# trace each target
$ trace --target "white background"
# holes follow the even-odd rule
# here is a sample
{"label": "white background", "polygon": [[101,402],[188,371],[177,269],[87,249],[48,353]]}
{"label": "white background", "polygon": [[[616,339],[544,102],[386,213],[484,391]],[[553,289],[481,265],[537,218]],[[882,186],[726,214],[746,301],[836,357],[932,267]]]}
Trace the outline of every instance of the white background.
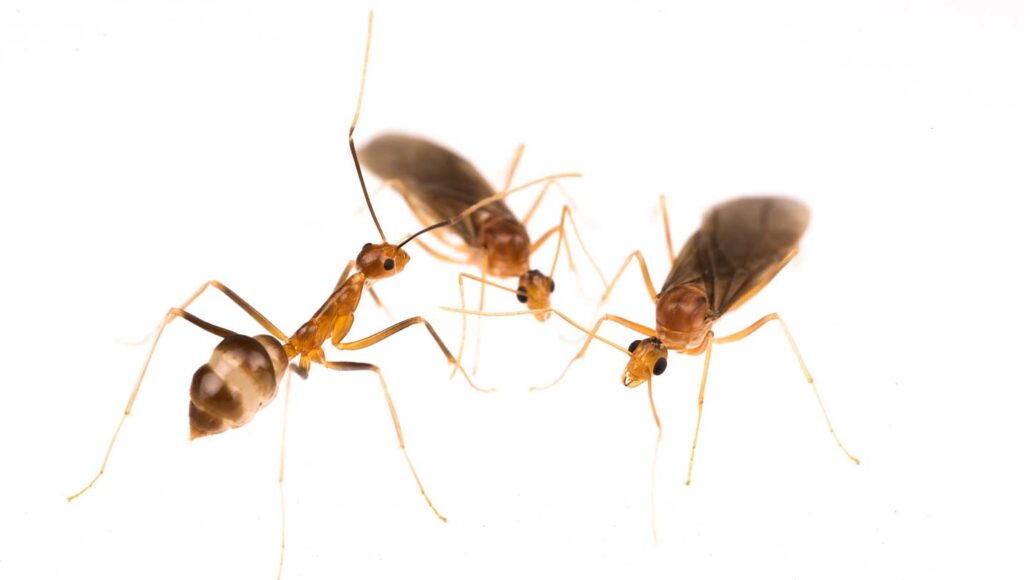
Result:
{"label": "white background", "polygon": [[[843,440],[864,462],[856,468],[836,448],[780,332],[774,326],[714,353],[694,486],[683,487],[702,360],[676,354],[654,388],[666,428],[656,469],[657,546],[651,539],[650,492],[655,431],[643,389],[627,390],[618,381],[626,357],[599,344],[557,389],[530,395],[525,388],[552,379],[576,349],[577,333],[555,320],[542,325],[525,318],[485,321],[480,380],[500,392],[481,396],[454,379],[423,330],[410,330],[365,351],[333,357],[378,363],[386,370],[417,467],[448,524],[435,521],[411,482],[374,377],[315,370],[291,397],[287,482],[288,538],[285,578],[498,577],[856,578],[1027,577],[1028,501],[1026,218],[1030,44],[1026,5],[1017,1],[863,2],[835,7],[826,2],[555,3],[391,3],[378,8],[360,141],[387,129],[428,135],[460,151],[497,182],[518,142],[528,144],[519,180],[557,171],[581,170],[586,177],[569,185],[584,235],[609,276],[631,249],[643,249],[658,285],[667,271],[656,199],[667,193],[677,247],[714,203],[744,192],[785,192],[809,203],[814,217],[797,259],[758,297],[716,327],[727,334],[774,310],[790,323]],[[94,490],[71,505],[63,500],[94,474],[146,350],[118,343],[144,336],[166,311],[210,277],[226,282],[289,332],[314,312],[360,245],[377,237],[362,205],[344,139],[356,99],[367,5],[341,2],[5,2],[0,9],[0,167],[4,394],[0,411],[0,578],[272,578],[278,561],[279,511],[276,478],[283,397],[243,429],[187,444],[186,389],[217,340],[181,321],[168,329],[107,473]],[[424,313],[456,347],[459,321],[436,307],[456,303],[456,269],[414,250],[407,271],[377,288],[398,318]],[[601,289],[585,270],[581,282],[560,269],[555,304],[587,324]],[[604,310],[651,324],[654,311],[633,271]],[[208,320],[250,334],[258,327],[214,292],[191,309]],[[375,202],[388,237],[395,241],[417,225],[396,195],[383,193]],[[366,300],[351,336],[363,336],[388,325],[390,319]],[[529,228],[538,235],[557,216],[562,198],[555,196]],[[491,294],[488,307],[507,310],[520,306],[508,295]],[[604,333],[624,345],[637,336],[613,326]],[[524,210],[530,196],[510,200]]]}

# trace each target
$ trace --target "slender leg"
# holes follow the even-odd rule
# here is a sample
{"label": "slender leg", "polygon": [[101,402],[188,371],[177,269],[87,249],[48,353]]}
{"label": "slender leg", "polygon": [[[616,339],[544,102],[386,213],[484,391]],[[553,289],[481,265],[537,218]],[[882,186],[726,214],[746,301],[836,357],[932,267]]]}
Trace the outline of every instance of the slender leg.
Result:
{"label": "slender leg", "polygon": [[396,319],[392,313],[385,305],[371,286],[366,287],[366,289],[369,293],[378,308],[382,309],[387,315],[391,322],[394,322]]}
{"label": "slender leg", "polygon": [[483,392],[490,392],[494,389],[484,389],[475,385],[464,369],[453,356],[430,323],[421,317],[413,317],[397,323],[387,328],[362,339],[333,345],[340,350],[357,350],[369,347],[407,328],[417,324],[423,324],[445,356],[450,364],[456,365],[468,383],[473,389]]}
{"label": "slender leg", "polygon": [[529,220],[532,218],[546,194],[549,190],[552,184],[557,182],[550,182],[545,183],[539,195],[535,199],[533,203],[521,221],[524,226],[528,225]]}
{"label": "slender leg", "polygon": [[[229,288],[217,280],[209,280],[202,285],[184,302],[178,308],[184,311],[205,291],[211,287],[218,289],[241,308],[271,334],[284,343],[288,337],[256,309]],[[167,323],[163,321],[157,326],[145,337],[139,341],[128,343],[132,345],[140,344],[147,341]]]}
{"label": "slender leg", "polygon": [[859,460],[848,451],[837,436],[813,379],[787,326],[776,312],[763,317],[743,330],[723,337],[716,338],[714,342],[720,344],[736,342],[748,336],[770,321],[778,320],[801,368],[806,380],[811,386],[816,399],[831,434],[838,445],[848,458],[856,464],[860,464]]}
{"label": "slender leg", "polygon": [[270,333],[281,341],[285,342],[289,338],[285,334],[263,315],[233,291],[217,280],[211,280],[203,285],[180,309],[185,310],[193,300],[197,297],[209,286],[214,287],[222,292],[245,311]]}
{"label": "slender leg", "polygon": [[560,179],[581,177],[581,174],[574,172],[568,172],[549,175],[529,181],[487,197],[466,208],[459,214],[453,218],[452,224],[470,215],[489,204],[502,200],[512,194],[548,181],[556,181]]}
{"label": "slender leg", "polygon": [[158,328],[139,374],[131,392],[122,416],[119,421],[110,441],[100,468],[88,485],[67,498],[69,502],[82,495],[96,483],[105,471],[116,440],[127,418],[131,413],[136,398],[156,347],[166,326],[177,317],[181,317],[204,330],[222,338],[226,338],[235,334],[235,333],[202,320],[179,308],[171,308]]}
{"label": "slender leg", "polygon": [[651,411],[656,424],[657,429],[660,433],[662,431],[662,427],[656,408],[653,396],[652,381],[650,377],[648,379],[648,394],[650,405]]}
{"label": "slender leg", "polygon": [[517,147],[509,166],[501,191],[507,191],[511,186],[515,172],[521,160],[525,148],[525,144],[519,144]]}
{"label": "slender leg", "polygon": [[555,314],[569,324],[584,333],[603,342],[628,355],[629,351],[625,348],[589,330],[585,327],[577,323],[567,315],[556,309],[550,308],[535,310],[526,310],[502,312],[483,312],[449,307],[443,306],[440,310],[456,313],[474,315],[488,317],[501,317],[531,315],[546,312]]}
{"label": "slender leg", "polygon": [[617,272],[615,276],[607,286],[605,291],[596,308],[593,317],[595,319],[601,309],[606,302],[617,283],[633,259],[635,258],[639,265],[642,277],[649,295],[653,303],[657,303],[657,293],[653,284],[645,261],[641,252],[637,250],[628,255],[624,262]]}
{"label": "slender leg", "polygon": [[552,236],[558,232],[559,236],[555,251],[555,254],[549,276],[553,278],[556,266],[560,253],[562,247],[565,247],[570,270],[576,273],[578,281],[578,272],[574,262],[571,250],[571,245],[562,228],[558,224],[546,231],[531,245],[530,254],[534,253]]}
{"label": "slender leg", "polygon": [[[569,205],[565,205],[562,209],[559,225],[557,227],[560,232],[559,242],[551,268],[550,275],[553,278],[561,245],[561,240],[564,240],[566,251],[569,257],[570,263],[570,267],[574,268],[571,263],[572,258],[571,249],[568,241],[569,237],[565,232],[565,222],[567,218],[572,227],[573,232],[583,251],[601,280],[603,286],[608,287],[608,283],[604,275],[587,248],[584,242],[572,215],[571,209]],[[547,232],[531,246],[531,253],[537,250],[545,238],[552,232]]]}
{"label": "slender leg", "polygon": [[[461,310],[465,310],[464,278],[476,281],[483,285],[488,285],[517,294],[517,290],[515,290],[488,280],[482,276],[476,276],[466,273],[460,273],[458,279],[461,306]],[[465,346],[467,329],[467,314],[462,313],[462,332],[457,359],[459,365],[462,359]],[[451,374],[452,379],[457,370],[456,365]]]}
{"label": "slender leg", "polygon": [[685,484],[690,486],[692,474],[692,468],[696,451],[703,407],[705,389],[710,361],[713,341],[711,339],[712,335],[710,331],[705,339],[704,344],[705,359],[704,364],[698,398],[698,414],[688,467],[688,472]]}
{"label": "slender leg", "polygon": [[577,355],[577,359],[583,357],[591,341],[597,333],[602,323],[606,321],[612,321],[647,336],[656,336],[656,331],[646,326],[612,314],[607,314],[598,320],[583,346]]}
{"label": "slender leg", "polygon": [[399,419],[392,399],[381,371],[377,366],[366,363],[334,361],[328,361],[324,364],[328,369],[343,371],[371,371],[377,375],[387,403],[395,429],[399,446],[403,453],[407,463],[422,496],[437,517],[443,522],[447,522],[446,518],[438,511],[428,496],[407,451]]}
{"label": "slender leg", "polygon": [[[476,338],[472,374],[476,375],[478,370],[478,366],[480,358],[481,346],[481,336],[482,318],[476,318]],[[481,277],[485,278],[489,267],[489,254],[484,252],[481,261]],[[480,286],[479,311],[485,311],[485,293],[486,285],[482,284]]]}
{"label": "slender leg", "polygon": [[[584,357],[587,350],[592,341],[596,337],[601,338],[598,334],[601,324],[606,321],[610,321],[618,323],[630,329],[648,336],[656,336],[656,331],[643,325],[612,314],[607,314],[598,320],[592,330],[586,333],[588,336],[580,350],[570,361],[557,379],[548,384],[531,388],[530,391],[544,390],[552,387],[561,381],[572,366],[576,361]],[[612,345],[629,354],[626,350],[605,339],[608,344]],[[582,329],[579,325],[573,324],[576,327]]]}
{"label": "slender leg", "polygon": [[280,450],[280,465],[278,479],[278,484],[280,500],[281,540],[280,558],[277,575],[277,579],[281,580],[284,561],[286,542],[286,516],[284,482],[286,447],[287,425],[289,400],[292,388],[292,383],[291,379],[293,371],[300,374],[299,368],[291,364],[287,371],[284,398],[283,417]]}
{"label": "slender leg", "polygon": [[544,186],[532,205],[525,215],[522,220],[523,226],[527,225],[542,201],[543,198],[553,184],[564,195],[569,206],[575,207],[575,204],[572,198],[564,188],[559,181],[555,180],[545,182]]}
{"label": "slender leg", "polygon": [[651,491],[650,498],[651,518],[653,542],[658,545],[657,520],[655,503],[656,491],[656,476],[658,452],[663,433],[661,425],[654,402],[652,390],[652,381],[650,377],[648,379],[648,394],[652,413],[656,423],[657,429],[655,445],[652,461],[651,478]]}
{"label": "slender leg", "polygon": [[548,384],[531,388],[530,391],[535,391],[548,389],[562,380],[574,362],[583,356],[591,340],[596,339],[628,355],[631,354],[628,350],[612,341],[601,336],[597,332],[602,322],[606,320],[617,322],[629,328],[653,337],[656,332],[642,325],[614,315],[607,315],[597,322],[593,330],[589,330],[576,322],[568,316],[560,311],[552,308],[537,310],[529,310],[498,312],[484,312],[447,307],[442,308],[442,310],[456,313],[490,317],[500,317],[530,315],[543,312],[553,313],[575,328],[588,335],[587,341],[579,352],[569,363],[557,379]]}
{"label": "slender leg", "polygon": [[664,229],[665,237],[670,263],[670,265],[675,263],[675,255],[673,248],[666,201],[666,197],[663,193],[659,198],[660,202],[660,208]]}

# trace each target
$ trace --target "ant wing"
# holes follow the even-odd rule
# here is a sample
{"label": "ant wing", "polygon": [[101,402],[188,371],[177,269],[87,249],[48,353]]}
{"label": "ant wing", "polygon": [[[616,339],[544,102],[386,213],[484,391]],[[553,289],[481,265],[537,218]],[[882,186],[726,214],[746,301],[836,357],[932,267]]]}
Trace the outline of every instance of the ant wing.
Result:
{"label": "ant wing", "polygon": [[[399,134],[379,135],[359,151],[359,158],[362,164],[383,180],[396,180],[404,190],[403,194],[413,211],[427,223],[440,222],[450,220],[472,205],[496,193],[492,187],[470,162],[448,149],[422,138]],[[470,216],[451,226],[468,246],[480,247],[478,225],[483,220],[475,220]],[[489,204],[478,210],[517,221],[514,215],[501,200]]]}
{"label": "ant wing", "polygon": [[796,253],[800,239],[807,228],[810,212],[804,204],[792,199],[781,197],[746,197],[729,201],[713,207],[705,214],[700,228],[687,240],[677,257],[661,290],[685,284],[697,284],[706,289],[711,315],[716,318],[741,305],[762,288],[785,266]]}

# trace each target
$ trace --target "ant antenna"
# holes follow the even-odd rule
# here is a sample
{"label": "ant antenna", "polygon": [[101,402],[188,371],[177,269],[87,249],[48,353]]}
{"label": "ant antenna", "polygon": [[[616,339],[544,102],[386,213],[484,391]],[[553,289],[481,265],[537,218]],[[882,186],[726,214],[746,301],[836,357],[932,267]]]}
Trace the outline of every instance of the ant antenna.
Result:
{"label": "ant antenna", "polygon": [[363,97],[367,72],[367,68],[370,50],[373,21],[373,11],[370,10],[368,17],[368,27],[362,72],[359,94],[355,114],[350,127],[348,135],[349,147],[359,180],[366,202],[375,225],[384,243],[387,242],[386,238],[372,206],[358,158],[353,139],[353,135],[359,118]]}
{"label": "ant antenna", "polygon": [[424,228],[416,233],[411,235],[399,244],[397,247],[400,248],[420,235],[429,231],[442,227],[452,225],[456,221],[452,219],[450,220],[446,220],[429,226]]}

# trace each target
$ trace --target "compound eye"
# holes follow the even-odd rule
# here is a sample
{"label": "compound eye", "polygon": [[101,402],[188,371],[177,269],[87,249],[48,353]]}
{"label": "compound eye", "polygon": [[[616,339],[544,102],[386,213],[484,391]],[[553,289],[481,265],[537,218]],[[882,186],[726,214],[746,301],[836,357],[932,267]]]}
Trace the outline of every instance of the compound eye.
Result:
{"label": "compound eye", "polygon": [[653,370],[653,375],[660,375],[664,373],[667,367],[667,359],[664,357],[660,357],[655,363]]}
{"label": "compound eye", "polygon": [[639,345],[641,341],[641,340],[637,339],[637,340],[632,341],[629,346],[628,349],[631,353],[634,352]]}
{"label": "compound eye", "polygon": [[517,298],[520,303],[524,303],[528,302],[528,297],[526,288],[523,286],[519,286],[517,290]]}
{"label": "compound eye", "polygon": [[383,263],[383,268],[388,271],[394,269],[395,265],[395,261],[391,258],[387,258]]}
{"label": "compound eye", "polygon": [[550,280],[550,285],[549,289],[550,293],[553,293],[555,289],[555,283],[553,279]]}

